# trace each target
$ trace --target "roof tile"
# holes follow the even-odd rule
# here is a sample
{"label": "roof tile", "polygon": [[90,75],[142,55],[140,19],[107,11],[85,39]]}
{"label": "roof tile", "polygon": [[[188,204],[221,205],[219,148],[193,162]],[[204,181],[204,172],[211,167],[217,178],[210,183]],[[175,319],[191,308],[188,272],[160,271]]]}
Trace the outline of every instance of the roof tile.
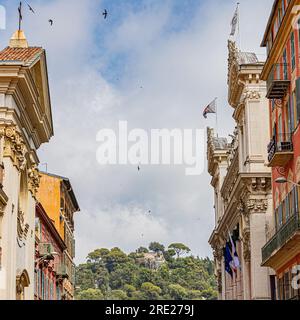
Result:
{"label": "roof tile", "polygon": [[39,47],[19,48],[8,47],[1,51],[0,52],[0,61],[21,61],[29,64],[39,55],[43,52],[43,48]]}

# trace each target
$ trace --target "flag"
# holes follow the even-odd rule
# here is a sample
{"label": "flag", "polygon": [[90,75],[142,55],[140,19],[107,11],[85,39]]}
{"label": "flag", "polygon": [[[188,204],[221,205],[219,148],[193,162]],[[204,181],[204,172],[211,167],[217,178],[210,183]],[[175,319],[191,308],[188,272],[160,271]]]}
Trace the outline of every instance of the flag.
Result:
{"label": "flag", "polygon": [[225,266],[225,270],[232,278],[233,276],[233,272],[231,267],[233,259],[231,253],[231,251],[229,243],[227,241],[224,251]]}
{"label": "flag", "polygon": [[228,230],[229,236],[229,237],[231,245],[231,253],[232,259],[231,266],[234,271],[237,272],[238,269],[240,269],[240,263],[238,255],[236,249],[235,243],[232,238],[230,233]]}
{"label": "flag", "polygon": [[236,28],[238,23],[238,4],[237,7],[235,11],[234,15],[231,22],[231,31],[230,36],[234,36],[236,32]]}
{"label": "flag", "polygon": [[216,102],[217,98],[213,100],[204,110],[203,115],[206,120],[207,118],[207,114],[216,114]]}

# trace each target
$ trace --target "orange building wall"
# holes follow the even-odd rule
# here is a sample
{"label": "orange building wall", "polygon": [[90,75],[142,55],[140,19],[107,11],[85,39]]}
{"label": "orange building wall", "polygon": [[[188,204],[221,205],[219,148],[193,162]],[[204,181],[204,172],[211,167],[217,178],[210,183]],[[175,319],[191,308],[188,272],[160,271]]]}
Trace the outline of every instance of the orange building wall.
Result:
{"label": "orange building wall", "polygon": [[61,179],[54,177],[49,176],[41,173],[41,178],[39,190],[37,196],[37,200],[41,203],[51,220],[53,220],[54,224],[62,239],[64,240],[64,222],[60,220],[60,197]]}
{"label": "orange building wall", "polygon": [[[291,96],[296,86],[296,80],[300,75],[300,63],[299,56],[300,52],[299,31],[293,29],[291,22],[289,21],[281,36],[282,40],[275,45],[276,37],[274,43],[276,51],[273,55],[272,60],[269,56],[267,63],[271,64],[278,63],[283,63],[283,52],[285,48],[287,52],[288,73],[290,77],[291,85],[288,92],[288,96]],[[279,202],[282,202],[290,190],[290,184],[280,185],[275,182],[275,180],[284,175],[287,179],[290,171],[293,173],[292,181],[299,183],[296,178],[296,167],[297,161],[300,156],[300,128],[299,121],[293,135],[293,141],[294,156],[292,160],[284,167],[284,171],[282,172],[282,168],[272,168],[272,181],[273,199],[274,209],[277,208],[276,198],[277,190],[279,195]],[[276,107],[272,112],[272,101],[270,100],[269,108],[270,110],[270,125],[271,137],[273,134],[272,126],[276,123],[277,129],[277,133],[289,133],[287,114],[287,108],[285,104],[280,107]],[[277,276],[281,277],[283,272],[291,268],[295,264],[300,262],[300,254],[288,261],[283,267],[276,271]],[[291,35],[294,31],[295,57],[295,69],[292,73],[291,67],[292,63],[291,58]],[[280,113],[282,116],[282,132],[279,132],[278,122]],[[273,32],[275,35],[274,21],[279,17],[276,13],[273,18],[272,27]],[[300,5],[300,0],[293,0],[293,5]],[[282,2],[279,0],[277,6],[281,6]],[[294,116],[296,117],[296,105],[295,108],[295,112]],[[283,76],[283,70],[281,70],[281,76]],[[289,2],[285,0],[286,6]],[[282,194],[281,191],[285,191]]]}

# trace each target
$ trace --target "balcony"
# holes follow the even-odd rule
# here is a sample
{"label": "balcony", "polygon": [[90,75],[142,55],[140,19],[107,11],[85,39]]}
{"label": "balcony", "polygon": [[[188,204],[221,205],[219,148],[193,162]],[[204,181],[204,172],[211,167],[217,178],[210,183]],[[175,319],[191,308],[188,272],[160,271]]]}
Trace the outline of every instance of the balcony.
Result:
{"label": "balcony", "polygon": [[292,159],[294,154],[293,149],[293,145],[292,141],[291,136],[290,134],[281,134],[277,136],[279,137],[273,137],[273,138],[268,146],[268,155],[269,167],[282,167],[286,166],[291,159]]}
{"label": "balcony", "polygon": [[57,264],[55,268],[56,276],[57,278],[62,279],[66,279],[68,278],[68,274],[67,269],[65,264],[58,264],[58,266]]}
{"label": "balcony", "polygon": [[270,99],[280,99],[284,98],[287,93],[288,90],[290,85],[290,79],[289,70],[288,72],[289,67],[288,64],[284,63],[277,63],[279,64],[274,64],[271,70],[267,80],[267,98]]}
{"label": "balcony", "polygon": [[300,249],[300,221],[299,212],[290,218],[280,229],[275,232],[275,234],[269,241],[262,249],[262,258],[263,262],[262,265],[265,266],[274,267],[277,261],[288,260],[290,256],[292,257],[294,252],[296,254]]}

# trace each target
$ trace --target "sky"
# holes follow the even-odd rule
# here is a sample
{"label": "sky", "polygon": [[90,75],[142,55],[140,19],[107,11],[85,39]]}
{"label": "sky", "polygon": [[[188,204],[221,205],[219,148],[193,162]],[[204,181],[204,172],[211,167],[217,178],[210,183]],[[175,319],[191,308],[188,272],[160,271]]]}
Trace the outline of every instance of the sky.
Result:
{"label": "sky", "polygon": [[[230,0],[46,0],[27,1],[34,8],[35,14],[29,11],[24,0],[23,27],[30,46],[42,46],[47,50],[47,56],[55,136],[38,151],[42,169],[54,173],[70,178],[81,209],[75,216],[76,263],[84,262],[87,254],[97,248],[118,246],[127,252],[135,251],[139,246],[147,246],[152,241],[158,241],[166,245],[175,242],[182,242],[189,246],[194,254],[203,257],[212,255],[208,240],[214,226],[213,192],[206,166],[202,176],[185,176],[185,166],[143,166],[139,172],[135,165],[114,165],[100,166],[95,156],[100,143],[96,141],[97,132],[104,128],[117,128],[119,121],[128,121],[129,129],[140,128],[145,130],[166,128],[203,129],[216,126],[215,116],[209,116],[206,121],[202,116],[203,109],[214,97],[218,97],[218,135],[227,137],[234,129],[233,110],[227,103],[227,42],[230,31],[230,24],[237,2]],[[240,0],[240,35],[237,40],[242,51],[256,52],[262,61],[265,57],[265,50],[260,45],[273,2],[272,0]],[[7,29],[0,31],[0,45],[4,48],[18,25],[17,0],[0,1],[7,10]],[[104,20],[101,13],[104,9],[108,9],[108,18]],[[54,21],[52,28],[48,22],[50,18]]]}

